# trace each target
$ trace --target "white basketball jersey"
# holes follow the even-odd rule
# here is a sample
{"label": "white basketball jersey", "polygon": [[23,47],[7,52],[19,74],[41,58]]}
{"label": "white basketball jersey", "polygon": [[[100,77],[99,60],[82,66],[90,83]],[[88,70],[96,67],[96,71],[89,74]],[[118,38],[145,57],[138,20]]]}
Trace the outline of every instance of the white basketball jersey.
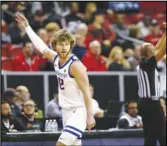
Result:
{"label": "white basketball jersey", "polygon": [[77,60],[79,60],[76,56],[72,54],[71,56],[66,63],[62,66],[60,66],[59,62],[59,58],[58,54],[55,58],[54,62],[54,66],[58,81],[58,83],[59,89],[58,87],[59,95],[59,103],[60,107],[64,108],[81,107],[85,106],[84,101],[83,95],[76,82],[74,77],[70,75],[70,67],[73,62]]}

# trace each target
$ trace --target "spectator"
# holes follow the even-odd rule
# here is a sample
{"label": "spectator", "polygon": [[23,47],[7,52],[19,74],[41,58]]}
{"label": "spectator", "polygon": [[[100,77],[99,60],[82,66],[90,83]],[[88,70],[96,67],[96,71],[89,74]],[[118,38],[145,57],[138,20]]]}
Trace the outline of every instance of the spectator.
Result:
{"label": "spectator", "polygon": [[139,26],[140,30],[139,34],[140,38],[144,38],[150,33],[149,26],[150,28],[151,17],[147,15],[143,18],[145,19],[138,22],[140,23],[136,24]]}
{"label": "spectator", "polygon": [[82,61],[85,66],[86,66],[88,71],[106,71],[105,63],[105,59],[104,58],[101,54],[101,44],[97,41],[92,41],[89,46],[90,46],[90,52],[89,52],[83,56]]}
{"label": "spectator", "polygon": [[[140,29],[139,28],[137,25],[130,25],[129,28],[129,37],[131,37],[131,38],[139,40],[140,39],[139,34]],[[134,49],[136,44],[134,42],[126,40],[122,45],[122,46],[124,50],[124,51],[128,48]]]}
{"label": "spectator", "polygon": [[32,99],[29,99],[23,103],[22,112],[21,121],[24,126],[25,128],[26,126],[26,130],[40,130],[38,131],[42,130],[42,127],[41,122],[40,124],[36,118],[36,114],[38,111],[37,107],[35,103]]}
{"label": "spectator", "polygon": [[38,29],[40,28],[44,28],[45,24],[45,17],[46,17],[44,12],[41,8],[41,10],[37,10],[35,13],[34,17],[30,23],[30,24],[33,29],[33,30],[37,32]]}
{"label": "spectator", "polygon": [[116,46],[113,48],[112,49],[110,53],[109,58],[106,65],[108,66],[108,71],[129,71],[131,68],[130,63],[124,58],[122,48],[118,46]]}
{"label": "spectator", "polygon": [[84,55],[85,55],[87,51],[84,41],[85,43],[85,39],[87,32],[87,26],[83,23],[81,23],[78,27],[75,34],[76,39],[76,43],[74,47],[73,48],[72,53],[73,51],[73,55],[74,53],[78,58],[79,59],[81,60]]}
{"label": "spectator", "polygon": [[[39,57],[39,62],[40,66],[39,64],[39,70],[45,70],[47,63],[48,62],[50,61],[46,58],[44,58],[42,54],[36,49],[35,48],[35,53],[36,51]],[[49,41],[48,34],[46,30],[47,29],[42,28],[38,30],[38,36],[42,39],[44,43],[50,47]],[[53,67],[53,62],[52,65]]]}
{"label": "spectator", "polygon": [[[124,36],[128,36],[129,34],[129,30],[127,25],[125,25],[125,15],[123,14],[116,14],[115,24],[113,24],[113,30],[114,32],[118,32],[122,35]],[[116,43],[115,41],[116,45],[122,46],[123,42],[124,44],[126,40],[122,38],[117,34],[116,37]]]}
{"label": "spectator", "polygon": [[[54,32],[60,29],[60,26],[55,22],[52,22],[48,23],[45,27],[45,28],[47,32],[44,32],[43,30],[43,35],[47,33],[48,39],[47,43],[46,40],[42,40],[49,46],[50,49],[51,47],[50,42],[50,38],[51,38]],[[54,67],[52,62],[47,59],[43,58],[43,60],[41,57],[40,62],[40,64],[43,64],[41,65],[40,66],[40,70],[49,71],[54,71]],[[42,37],[44,39],[41,35],[40,37]],[[39,54],[41,54],[40,52]]]}
{"label": "spectator", "polygon": [[96,99],[92,98],[94,97],[94,88],[90,83],[89,88],[91,94],[92,100],[93,116],[97,118],[101,118],[104,117],[104,110],[99,107],[99,104]]}
{"label": "spectator", "polygon": [[1,20],[1,29],[2,33],[1,36],[2,42],[1,40],[2,44],[8,43],[11,43],[11,38],[9,34],[7,32],[8,27],[5,21],[3,20]]}
{"label": "spectator", "polygon": [[76,33],[75,32],[78,26],[82,21],[83,23],[83,16],[80,12],[79,14],[79,3],[75,2],[72,2],[70,8],[70,12],[71,10],[70,14],[65,17],[67,22],[66,21],[67,25],[67,29],[72,33]]}
{"label": "spectator", "polygon": [[140,50],[141,46],[139,45],[138,44],[135,48],[134,53],[134,55],[128,58],[128,60],[131,66],[133,71],[136,71],[136,68],[139,63],[139,62],[141,58],[140,54]]}
{"label": "spectator", "polygon": [[21,123],[16,117],[12,116],[11,108],[8,102],[7,102],[3,100],[1,102],[1,129],[2,135],[4,135],[8,132],[10,132],[23,131],[25,128]]}
{"label": "spectator", "polygon": [[46,114],[48,118],[62,118],[62,113],[60,105],[59,107],[58,98],[58,94],[54,94],[54,98],[48,103],[47,107]]}
{"label": "spectator", "polygon": [[59,24],[55,22],[52,22],[48,23],[45,27],[46,31],[47,29],[49,39],[53,36],[54,32],[59,30],[60,28]]}
{"label": "spectator", "polygon": [[84,20],[85,23],[86,21],[86,24],[90,24],[92,21],[92,17],[93,13],[97,11],[97,6],[95,2],[88,2],[86,6],[85,12],[84,17],[85,15]]}
{"label": "spectator", "polygon": [[[88,32],[85,43],[86,43],[87,47],[88,45],[91,41],[96,40],[100,42],[103,46],[107,48],[111,48],[111,44],[115,39],[115,34],[111,29],[110,25],[106,23],[104,23],[104,13],[102,11],[98,11],[93,14],[93,20],[92,24],[88,25]],[[102,49],[102,53],[103,55],[103,51]]]}
{"label": "spectator", "polygon": [[79,13],[79,3],[77,2],[71,2],[70,7],[70,14],[66,16],[67,25],[69,22],[82,21],[84,21],[82,19],[83,15],[82,17],[81,13]]}
{"label": "spectator", "polygon": [[15,100],[16,97],[17,99],[17,95],[15,89],[12,88],[8,88],[8,89],[4,91],[3,95],[3,99],[7,101],[10,106],[12,111],[12,115],[15,116],[20,116],[21,112],[18,105],[16,105]]}
{"label": "spectator", "polygon": [[88,28],[86,24],[84,23],[80,23],[82,24],[79,24],[77,28],[75,33],[78,34],[80,34],[84,36],[85,38],[88,32]]}
{"label": "spectator", "polygon": [[151,22],[150,31],[150,33],[144,38],[146,42],[147,42],[151,43],[155,46],[162,36],[162,32],[160,28],[160,25],[159,25],[157,20],[155,19],[154,18]]}
{"label": "spectator", "polygon": [[129,48],[127,48],[124,52],[124,57],[125,59],[129,59],[130,57],[134,56],[134,52],[133,49]]}
{"label": "spectator", "polygon": [[134,101],[130,101],[126,103],[125,106],[125,113],[121,116],[117,122],[117,128],[129,129],[134,128],[143,128],[143,125],[141,116],[138,115],[137,103]]}
{"label": "spectator", "polygon": [[13,61],[12,68],[13,66],[13,71],[39,71],[39,67],[40,61],[39,63],[39,58],[38,56],[34,56],[33,53],[34,50],[33,45],[31,42],[25,42],[23,45],[23,52],[14,59]]}
{"label": "spectator", "polygon": [[16,87],[16,91],[18,96],[17,97],[15,100],[15,103],[19,106],[20,110],[24,102],[30,99],[30,97],[31,99],[29,90],[26,86],[22,85],[20,85]]}
{"label": "spectator", "polygon": [[11,42],[14,44],[22,44],[23,41],[27,39],[26,37],[26,33],[24,29],[21,27],[19,23],[14,22],[10,24],[8,28],[8,32],[7,32],[11,37]]}
{"label": "spectator", "polygon": [[81,60],[84,55],[86,54],[87,50],[84,43],[85,37],[83,35],[79,34],[75,34],[76,39],[76,43],[72,50],[73,54],[75,54],[78,58],[79,59]]}
{"label": "spectator", "polygon": [[49,39],[47,31],[45,28],[40,28],[38,31],[38,35],[44,42],[44,43],[48,45],[49,41]]}

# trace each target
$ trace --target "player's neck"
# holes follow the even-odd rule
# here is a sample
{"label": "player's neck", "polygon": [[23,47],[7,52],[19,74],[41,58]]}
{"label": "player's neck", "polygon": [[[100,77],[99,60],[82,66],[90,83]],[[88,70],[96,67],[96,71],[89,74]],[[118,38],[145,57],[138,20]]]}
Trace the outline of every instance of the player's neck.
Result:
{"label": "player's neck", "polygon": [[60,65],[62,65],[68,61],[71,56],[71,54],[67,54],[69,55],[65,58],[60,58],[59,61]]}

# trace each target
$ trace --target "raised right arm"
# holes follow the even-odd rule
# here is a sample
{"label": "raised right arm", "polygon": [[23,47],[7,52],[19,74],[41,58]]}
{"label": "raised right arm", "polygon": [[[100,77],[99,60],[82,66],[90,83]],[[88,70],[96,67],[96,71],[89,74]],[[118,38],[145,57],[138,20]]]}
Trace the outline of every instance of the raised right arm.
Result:
{"label": "raised right arm", "polygon": [[159,44],[158,42],[158,45],[159,49],[155,52],[155,56],[157,63],[159,61],[165,56],[166,52],[166,29],[163,36],[163,38]]}
{"label": "raised right arm", "polygon": [[36,35],[36,34],[32,29],[29,24],[28,21],[23,14],[17,13],[16,16],[16,20],[25,30],[30,39],[39,52],[42,53],[44,57],[48,58],[49,60],[53,62],[55,57],[57,54],[57,53],[49,48],[48,47],[40,38],[40,37]]}
{"label": "raised right arm", "polygon": [[166,53],[166,23],[163,24],[165,29],[164,33],[162,37],[159,41],[155,47],[155,57],[157,62],[163,58]]}

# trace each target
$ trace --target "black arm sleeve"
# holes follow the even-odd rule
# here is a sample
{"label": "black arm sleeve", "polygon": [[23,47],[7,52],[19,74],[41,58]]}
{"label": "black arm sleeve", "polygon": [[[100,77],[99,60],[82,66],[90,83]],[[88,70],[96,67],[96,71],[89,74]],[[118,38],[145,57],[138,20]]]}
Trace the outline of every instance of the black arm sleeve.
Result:
{"label": "black arm sleeve", "polygon": [[145,69],[146,70],[150,69],[153,70],[156,68],[157,61],[156,60],[155,56],[154,55],[149,58],[145,60],[142,60],[141,63],[141,68]]}

